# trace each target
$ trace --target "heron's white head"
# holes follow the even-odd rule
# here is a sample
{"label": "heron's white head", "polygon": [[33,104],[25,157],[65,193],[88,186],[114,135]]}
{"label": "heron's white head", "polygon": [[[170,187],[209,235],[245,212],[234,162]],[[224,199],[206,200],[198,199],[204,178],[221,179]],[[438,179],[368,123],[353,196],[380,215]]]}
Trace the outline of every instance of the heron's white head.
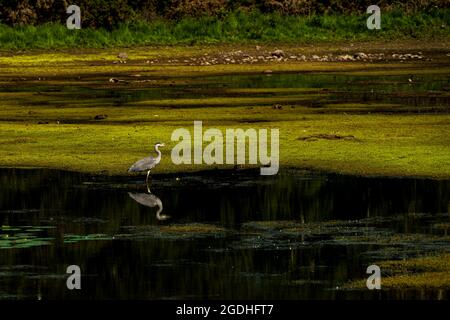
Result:
{"label": "heron's white head", "polygon": [[155,144],[155,148],[164,147],[165,145],[166,144],[162,143],[159,142]]}

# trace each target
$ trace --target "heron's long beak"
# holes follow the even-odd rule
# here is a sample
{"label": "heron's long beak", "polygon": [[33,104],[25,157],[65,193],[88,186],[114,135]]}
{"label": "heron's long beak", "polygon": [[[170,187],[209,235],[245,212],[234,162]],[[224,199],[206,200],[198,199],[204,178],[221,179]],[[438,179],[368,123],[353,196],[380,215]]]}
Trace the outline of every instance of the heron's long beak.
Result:
{"label": "heron's long beak", "polygon": [[160,146],[163,147],[166,145],[163,143],[161,143]]}

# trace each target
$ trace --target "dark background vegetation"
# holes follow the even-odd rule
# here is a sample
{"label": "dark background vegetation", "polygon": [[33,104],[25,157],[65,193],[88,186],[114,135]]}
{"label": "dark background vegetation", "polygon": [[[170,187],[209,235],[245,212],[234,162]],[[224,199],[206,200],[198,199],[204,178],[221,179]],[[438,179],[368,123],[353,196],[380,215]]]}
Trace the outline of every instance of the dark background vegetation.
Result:
{"label": "dark background vegetation", "polygon": [[[0,49],[63,48],[114,47],[158,45],[182,45],[232,43],[304,43],[332,41],[351,41],[415,39],[448,39],[450,35],[450,0],[419,0],[415,1],[359,0],[329,0],[323,1],[311,0],[115,0],[0,0]],[[69,30],[66,26],[67,15],[66,7],[73,4],[78,5],[81,9],[82,30]],[[375,2],[381,9],[381,30],[369,30],[366,25],[367,16],[366,8]]]}
{"label": "dark background vegetation", "polygon": [[368,6],[375,3],[381,7],[383,11],[398,10],[410,14],[418,11],[425,12],[450,7],[450,0],[424,0],[406,1],[396,0],[392,1],[382,0],[373,1],[357,0],[329,0],[323,1],[311,0],[175,0],[2,0],[0,4],[0,23],[7,24],[13,26],[43,24],[49,22],[65,22],[67,15],[64,9],[69,5],[74,4],[81,7],[83,27],[98,27],[111,28],[123,22],[128,22],[136,20],[145,21],[156,19],[178,20],[187,17],[212,16],[219,19],[232,12],[243,12],[258,11],[262,13],[275,13],[283,15],[299,15],[346,14],[364,13]]}

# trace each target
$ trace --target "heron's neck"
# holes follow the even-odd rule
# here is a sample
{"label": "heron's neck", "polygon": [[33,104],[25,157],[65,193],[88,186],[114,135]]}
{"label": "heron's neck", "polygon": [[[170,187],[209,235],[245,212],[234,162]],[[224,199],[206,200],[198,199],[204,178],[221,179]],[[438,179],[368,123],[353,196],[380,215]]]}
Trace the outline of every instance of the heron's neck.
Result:
{"label": "heron's neck", "polygon": [[161,152],[157,146],[155,146],[155,150],[157,154],[157,158],[155,158],[159,161],[161,158]]}
{"label": "heron's neck", "polygon": [[159,202],[157,206],[158,206],[158,209],[156,213],[156,216],[158,220],[162,220],[162,219],[161,215],[160,215],[163,210],[163,206],[161,202]]}

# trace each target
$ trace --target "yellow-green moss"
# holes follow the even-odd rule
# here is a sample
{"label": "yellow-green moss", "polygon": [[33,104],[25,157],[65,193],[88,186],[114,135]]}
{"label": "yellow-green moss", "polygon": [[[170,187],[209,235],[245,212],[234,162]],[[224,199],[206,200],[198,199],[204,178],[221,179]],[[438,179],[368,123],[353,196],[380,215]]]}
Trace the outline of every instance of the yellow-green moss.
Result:
{"label": "yellow-green moss", "polygon": [[160,229],[161,232],[166,233],[174,233],[179,234],[177,233],[188,234],[202,234],[217,233],[221,233],[226,231],[225,229],[214,225],[202,224],[197,223],[193,224],[173,225],[166,226],[162,226]]}
{"label": "yellow-green moss", "polygon": [[[376,263],[380,268],[382,272],[382,289],[424,289],[428,288],[433,289],[446,289],[450,288],[450,254],[442,254],[434,256],[426,256],[410,259],[386,261]],[[365,280],[358,280],[350,283],[345,286],[347,288],[366,288],[366,284]]]}
{"label": "yellow-green moss", "polygon": [[[37,50],[17,53],[9,52],[0,53],[0,64],[2,73],[12,76],[27,76],[48,77],[54,75],[67,75],[75,73],[79,75],[98,74],[100,78],[109,74],[126,74],[138,73],[144,76],[191,76],[211,74],[262,73],[268,70],[275,72],[325,72],[342,73],[358,75],[392,75],[429,73],[429,70],[423,70],[422,65],[434,66],[440,65],[432,71],[437,74],[448,74],[450,69],[449,65],[436,62],[418,61],[396,62],[382,62],[372,63],[360,61],[346,62],[305,62],[297,61],[279,62],[269,61],[252,64],[220,64],[204,66],[190,64],[199,64],[200,59],[194,62],[188,60],[193,57],[198,59],[210,56],[220,56],[234,52],[238,50],[254,56],[269,55],[275,48],[268,46],[263,46],[260,50],[256,50],[254,46],[242,45],[238,46],[217,45],[213,46],[171,46],[107,49],[71,50],[62,50],[51,52]],[[417,51],[444,50],[450,45],[448,40],[437,42],[399,41],[396,46],[382,42],[365,42],[353,44],[333,44],[314,46],[303,46],[277,45],[277,47],[286,51],[287,55],[340,54],[361,51],[381,52],[404,51],[419,50]],[[118,53],[126,51],[129,57],[126,64],[116,63]],[[155,60],[154,65],[148,62]]]}
{"label": "yellow-green moss", "polygon": [[[227,128],[280,128],[280,166],[322,170],[362,175],[418,176],[440,178],[450,178],[450,114],[376,114],[372,113],[346,114],[350,110],[364,111],[374,107],[390,109],[387,104],[341,104],[324,106],[319,112],[302,104],[303,100],[316,100],[330,95],[320,89],[285,88],[258,88],[254,89],[226,89],[222,92],[235,96],[203,96],[196,99],[185,97],[169,99],[151,98],[139,103],[126,101],[116,106],[111,99],[86,97],[58,92],[0,92],[0,166],[15,167],[41,167],[110,174],[125,174],[130,164],[151,152],[155,141],[164,141],[168,145],[163,151],[163,162],[155,171],[168,172],[211,169],[230,166],[174,166],[170,160],[170,150],[176,144],[170,141],[172,130],[182,127],[192,129],[194,120],[202,120],[205,128],[213,127],[223,130]],[[448,65],[433,65],[427,62],[403,63],[271,63],[251,65],[188,66],[184,65],[147,65],[144,60],[155,55],[177,58],[215,53],[233,48],[196,47],[192,48],[167,47],[163,48],[140,48],[127,50],[131,61],[127,64],[111,64],[119,50],[92,50],[80,52],[29,53],[12,56],[4,53],[0,58],[2,85],[21,87],[20,77],[33,77],[33,85],[52,86],[77,84],[76,78],[88,74],[93,77],[81,83],[94,89],[133,90],[153,87],[154,83],[109,84],[109,76],[141,79],[135,75],[159,76],[170,75],[167,79],[158,79],[156,85],[187,83],[178,76],[189,75],[192,83],[200,84],[203,80],[200,76],[223,73],[260,72],[269,69],[282,72],[329,71],[345,74],[357,72],[406,74],[410,72],[443,73],[450,71]],[[326,139],[302,139],[306,137],[320,135],[351,136],[355,139],[330,140]],[[285,47],[288,52],[315,52],[324,48]],[[96,121],[94,116],[105,113],[108,119]],[[271,103],[283,103],[282,109],[272,108]],[[47,81],[46,76],[61,76],[59,83],[54,77]]]}
{"label": "yellow-green moss", "polygon": [[[182,127],[192,130],[194,120],[203,120],[204,128],[215,127],[224,130],[228,128],[280,128],[280,167],[308,168],[364,175],[421,176],[440,178],[450,178],[450,150],[448,140],[450,133],[450,115],[374,115],[308,114],[306,120],[303,113],[289,110],[275,111],[271,107],[250,109],[243,107],[233,108],[233,115],[222,109],[204,107],[200,112],[197,108],[178,110],[152,109],[139,112],[117,108],[106,110],[101,108],[53,111],[45,108],[33,115],[33,120],[29,119],[26,110],[16,109],[0,112],[0,117],[16,117],[23,113],[24,121],[0,122],[0,165],[12,167],[41,167],[110,174],[123,174],[131,163],[151,152],[153,143],[163,140],[168,145],[163,151],[163,161],[157,170],[163,172],[211,169],[216,166],[174,166],[170,160],[170,150],[176,143],[169,141],[173,130]],[[344,136],[354,136],[356,140],[332,140],[320,139],[313,141],[299,139],[299,137],[318,134],[336,134]],[[74,124],[57,123],[58,119],[81,119],[87,122]],[[95,114],[108,114],[107,122],[93,121]],[[37,124],[43,119],[49,124]],[[127,111],[133,115],[127,117]]]}

